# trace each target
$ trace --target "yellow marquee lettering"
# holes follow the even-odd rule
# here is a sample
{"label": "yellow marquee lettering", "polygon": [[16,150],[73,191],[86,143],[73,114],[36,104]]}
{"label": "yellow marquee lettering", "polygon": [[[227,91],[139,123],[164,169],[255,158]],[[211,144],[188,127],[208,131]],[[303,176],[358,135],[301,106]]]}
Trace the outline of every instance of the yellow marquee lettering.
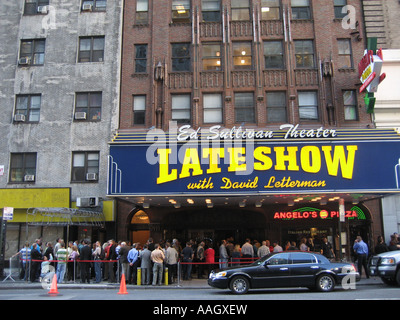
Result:
{"label": "yellow marquee lettering", "polygon": [[[286,167],[285,162],[289,162],[287,169],[287,170],[294,171],[299,171],[299,167],[297,164],[297,159],[296,154],[297,156],[298,147],[275,147],[274,150],[276,154],[276,159],[275,170],[285,171]],[[285,154],[285,149],[287,149],[288,154]]]}
{"label": "yellow marquee lettering", "polygon": [[184,160],[179,178],[185,178],[190,176],[190,170],[194,170],[192,172],[192,176],[201,175],[203,174],[203,170],[202,170],[200,165],[200,161],[197,148],[188,148],[185,153]]}
{"label": "yellow marquee lettering", "polygon": [[358,147],[354,145],[350,145],[346,147],[348,153],[347,158],[344,150],[344,146],[334,146],[333,159],[332,158],[332,146],[322,146],[329,175],[334,176],[338,176],[339,164],[342,172],[342,177],[348,179],[352,179],[353,175],[355,158],[355,154],[358,149]]}
{"label": "yellow marquee lettering", "polygon": [[171,170],[171,173],[169,173],[169,154],[171,153],[171,149],[157,149],[157,153],[159,156],[159,176],[157,179],[157,184],[159,184],[175,180],[177,179],[177,170],[175,169]]}
{"label": "yellow marquee lettering", "polygon": [[231,172],[246,171],[246,165],[245,161],[246,159],[244,155],[245,155],[245,148],[243,147],[241,148],[228,148],[228,152],[230,155],[230,166],[228,167],[228,171]]}
{"label": "yellow marquee lettering", "polygon": [[301,161],[301,165],[302,169],[306,172],[312,173],[316,173],[320,171],[321,167],[321,154],[319,148],[315,146],[306,146],[301,149],[301,153],[300,157]]}
{"label": "yellow marquee lettering", "polygon": [[254,165],[254,169],[260,171],[266,171],[272,168],[273,164],[273,163],[270,157],[266,156],[266,154],[271,154],[271,148],[269,147],[259,147],[254,150],[254,156],[255,160],[259,160],[261,162],[255,162]]}
{"label": "yellow marquee lettering", "polygon": [[202,157],[205,158],[209,158],[209,167],[207,170],[207,174],[219,173],[221,172],[221,168],[219,166],[219,159],[224,158],[225,155],[224,148],[204,148],[203,151]]}

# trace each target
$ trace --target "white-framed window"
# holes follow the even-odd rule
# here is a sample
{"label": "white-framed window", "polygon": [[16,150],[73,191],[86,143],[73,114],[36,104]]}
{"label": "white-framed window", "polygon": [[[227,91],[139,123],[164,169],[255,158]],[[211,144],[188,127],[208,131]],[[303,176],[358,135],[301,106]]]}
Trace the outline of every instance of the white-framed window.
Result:
{"label": "white-framed window", "polygon": [[172,101],[171,105],[172,109],[172,120],[177,122],[179,124],[191,123],[191,95],[189,94],[173,94],[172,97]]}
{"label": "white-framed window", "polygon": [[218,93],[207,93],[203,94],[203,122],[206,123],[222,123],[223,121],[223,111],[222,98],[222,94]]}
{"label": "white-framed window", "polygon": [[318,120],[318,101],[317,92],[315,91],[305,91],[303,92],[298,92],[299,114],[300,119],[303,120]]}

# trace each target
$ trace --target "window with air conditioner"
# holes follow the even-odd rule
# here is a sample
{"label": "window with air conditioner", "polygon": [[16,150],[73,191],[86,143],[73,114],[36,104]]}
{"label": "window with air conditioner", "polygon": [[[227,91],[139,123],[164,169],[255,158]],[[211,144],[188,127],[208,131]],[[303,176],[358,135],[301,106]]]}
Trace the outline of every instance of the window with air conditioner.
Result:
{"label": "window with air conditioner", "polygon": [[21,122],[30,123],[39,122],[40,118],[41,96],[40,94],[35,94],[29,95],[17,95],[16,99],[16,103],[14,117],[13,122]]}
{"label": "window with air conditioner", "polygon": [[76,94],[75,111],[74,116],[74,120],[79,121],[101,121],[102,101],[102,92],[80,92]]}
{"label": "window with air conditioner", "polygon": [[85,151],[76,151],[78,152],[73,152],[72,157],[72,167],[71,182],[94,182],[98,181],[99,169],[99,152]]}
{"label": "window with air conditioner", "polygon": [[29,183],[35,182],[36,176],[36,171],[37,153],[11,153],[10,160],[10,166],[9,183],[24,183],[31,182]]}

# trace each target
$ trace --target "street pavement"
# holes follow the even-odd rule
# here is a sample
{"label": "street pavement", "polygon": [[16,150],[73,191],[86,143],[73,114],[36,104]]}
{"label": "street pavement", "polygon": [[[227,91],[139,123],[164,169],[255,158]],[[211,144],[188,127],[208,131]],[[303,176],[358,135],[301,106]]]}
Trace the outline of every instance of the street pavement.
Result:
{"label": "street pavement", "polygon": [[[169,289],[212,289],[207,283],[207,279],[195,279],[176,282],[168,285],[162,284],[161,286],[143,285],[135,285],[127,284],[125,288],[144,289],[158,289],[162,290]],[[111,289],[120,288],[120,283],[109,283],[106,281],[99,283],[81,284],[79,280],[75,282],[59,283],[57,285],[59,289]],[[38,289],[43,287],[41,282],[33,282],[35,283],[28,282],[15,278],[11,279],[9,278],[0,282],[0,290],[9,289]],[[382,285],[383,283],[381,279],[377,277],[371,277],[368,279],[362,277],[360,281],[356,283],[356,286],[365,286]]]}

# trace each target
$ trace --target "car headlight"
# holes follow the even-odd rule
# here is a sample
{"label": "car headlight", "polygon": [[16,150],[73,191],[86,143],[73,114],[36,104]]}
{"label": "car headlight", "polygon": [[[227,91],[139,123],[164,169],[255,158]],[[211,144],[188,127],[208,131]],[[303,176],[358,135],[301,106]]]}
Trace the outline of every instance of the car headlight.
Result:
{"label": "car headlight", "polygon": [[219,272],[215,274],[215,277],[218,278],[222,278],[226,276],[227,274],[227,272],[225,271],[221,271],[223,272]]}
{"label": "car headlight", "polygon": [[394,265],[395,263],[395,259],[393,258],[387,257],[389,258],[382,258],[380,262],[381,265]]}

